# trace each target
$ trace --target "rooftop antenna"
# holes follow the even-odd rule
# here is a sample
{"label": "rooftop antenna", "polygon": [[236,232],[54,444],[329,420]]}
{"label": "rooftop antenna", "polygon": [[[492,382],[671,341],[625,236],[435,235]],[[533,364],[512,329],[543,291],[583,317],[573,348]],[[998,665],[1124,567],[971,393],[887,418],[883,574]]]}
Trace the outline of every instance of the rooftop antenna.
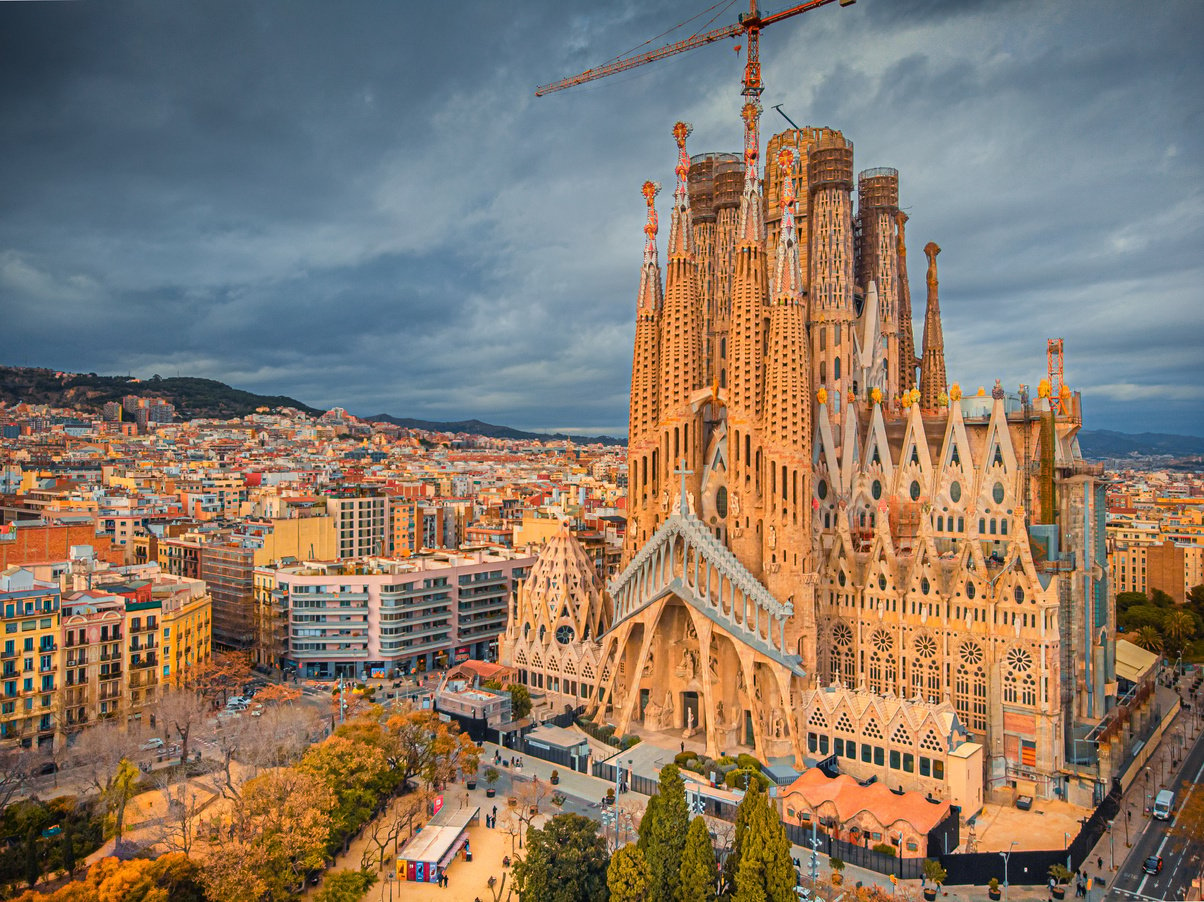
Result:
{"label": "rooftop antenna", "polygon": [[788,123],[797,131],[802,131],[800,127],[781,109],[781,104],[778,104],[771,107],[784,117]]}

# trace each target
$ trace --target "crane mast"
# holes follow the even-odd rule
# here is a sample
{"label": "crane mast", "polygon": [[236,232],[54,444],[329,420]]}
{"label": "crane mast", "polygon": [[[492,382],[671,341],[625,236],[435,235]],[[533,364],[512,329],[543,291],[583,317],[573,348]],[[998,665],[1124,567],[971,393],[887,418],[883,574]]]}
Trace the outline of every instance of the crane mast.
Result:
{"label": "crane mast", "polygon": [[[759,52],[759,35],[761,30],[769,25],[828,4],[837,0],[809,0],[764,16],[758,10],[756,0],[749,0],[749,12],[741,15],[736,23],[701,33],[650,51],[619,58],[608,63],[539,87],[535,91],[535,96],[541,96],[592,81],[727,38],[743,34],[747,40],[745,69],[742,94],[752,100],[758,98],[763,90]],[[839,0],[841,6],[852,5],[856,0]]]}

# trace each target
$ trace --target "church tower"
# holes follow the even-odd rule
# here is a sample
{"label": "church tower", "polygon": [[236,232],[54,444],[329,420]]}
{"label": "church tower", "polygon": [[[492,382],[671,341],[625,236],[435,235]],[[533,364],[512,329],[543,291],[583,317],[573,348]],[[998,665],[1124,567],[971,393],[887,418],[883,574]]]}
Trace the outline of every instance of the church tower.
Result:
{"label": "church tower", "polygon": [[896,252],[899,294],[898,315],[898,378],[897,393],[907,392],[916,387],[916,365],[913,319],[906,259],[905,226],[908,219],[907,214],[901,210],[896,210],[894,216],[897,229],[896,234]]}
{"label": "church tower", "polygon": [[850,194],[853,180],[853,147],[839,132],[824,133],[812,149],[808,161],[808,183],[810,194],[810,276],[809,281],[813,384],[827,389],[829,400],[827,408],[835,426],[840,423],[845,391],[852,388],[854,308],[854,271],[853,226]]}
{"label": "church tower", "polygon": [[758,125],[761,109],[757,101],[748,101],[741,110],[745,126],[745,169],[732,296],[729,375],[727,402],[731,474],[728,487],[731,499],[730,547],[751,573],[760,578],[762,549],[761,498],[762,458],[760,419],[763,390],[763,350],[768,276],[765,257],[763,208],[758,171],[759,142]]}
{"label": "church tower", "polygon": [[[898,303],[899,279],[895,229],[895,215],[898,211],[898,172],[890,167],[862,171],[858,177],[858,214],[861,230],[861,253],[858,261],[858,282],[868,298],[871,283],[875,285],[879,307],[878,320],[882,337],[885,341],[887,382],[884,392],[888,398],[898,395],[899,349],[899,316]],[[858,394],[863,397],[868,393],[870,386],[858,386]]]}
{"label": "church tower", "polygon": [[[688,190],[689,157],[684,145],[692,127],[679,121],[673,131],[678,150],[677,177],[670,228],[664,307],[661,316],[660,429],[662,495],[661,514],[667,514],[676,488],[672,473],[681,466],[697,475],[701,464],[700,436],[691,402],[694,392],[702,386],[704,373],[702,308],[698,290],[698,269],[693,247]],[[696,479],[687,483],[687,490],[697,496]]]}
{"label": "church tower", "polygon": [[[780,230],[776,250],[772,283],[774,287],[770,309],[765,364],[765,395],[762,433],[765,457],[763,560],[766,587],[779,599],[802,596],[804,574],[811,570],[811,413],[810,370],[798,242],[794,222],[794,181],[786,177],[780,195]],[[790,637],[814,644],[813,604],[799,597]],[[779,153],[778,170],[789,174],[793,169],[794,149],[786,147]],[[815,660],[813,652],[803,654],[804,660]]]}
{"label": "church tower", "polygon": [[661,187],[653,181],[645,181],[642,190],[647,207],[646,235],[637,306],[630,403],[628,452],[629,472],[629,524],[625,557],[629,557],[648,539],[655,527],[653,510],[659,490],[657,445],[660,419],[660,315],[662,304],[661,277],[656,240],[658,224],[654,201]]}

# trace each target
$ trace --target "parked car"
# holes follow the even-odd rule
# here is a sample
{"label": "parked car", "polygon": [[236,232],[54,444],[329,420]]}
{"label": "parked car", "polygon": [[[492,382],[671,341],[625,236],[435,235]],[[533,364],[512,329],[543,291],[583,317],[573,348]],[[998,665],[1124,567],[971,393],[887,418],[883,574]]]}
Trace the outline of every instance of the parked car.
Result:
{"label": "parked car", "polygon": [[158,751],[164,748],[165,745],[164,740],[158,737],[151,737],[141,744],[140,749],[144,751]]}

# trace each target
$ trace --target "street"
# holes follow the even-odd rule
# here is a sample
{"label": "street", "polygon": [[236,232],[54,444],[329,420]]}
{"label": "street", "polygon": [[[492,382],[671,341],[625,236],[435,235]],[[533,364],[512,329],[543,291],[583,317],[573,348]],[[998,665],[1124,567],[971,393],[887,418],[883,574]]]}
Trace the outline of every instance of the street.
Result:
{"label": "street", "polygon": [[[1184,898],[1192,877],[1199,874],[1204,864],[1204,836],[1191,836],[1180,827],[1179,816],[1190,794],[1204,791],[1198,784],[1204,776],[1204,733],[1200,734],[1189,748],[1187,756],[1172,781],[1167,781],[1166,786],[1176,790],[1176,818],[1172,821],[1163,821],[1151,818],[1147,821],[1140,811],[1134,812],[1131,823],[1133,830],[1139,829],[1140,822],[1146,821],[1145,829],[1134,837],[1133,847],[1116,875],[1112,887],[1104,898],[1118,902],[1131,899],[1154,900],[1175,900]],[[1164,869],[1157,876],[1144,873],[1142,864],[1150,855],[1161,855]],[[1115,828],[1119,830],[1122,811]]]}

